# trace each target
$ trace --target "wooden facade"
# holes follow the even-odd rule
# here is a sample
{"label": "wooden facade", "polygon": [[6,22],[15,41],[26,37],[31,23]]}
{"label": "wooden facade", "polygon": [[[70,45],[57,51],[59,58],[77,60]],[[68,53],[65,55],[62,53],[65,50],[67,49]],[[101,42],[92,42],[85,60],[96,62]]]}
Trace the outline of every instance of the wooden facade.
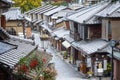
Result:
{"label": "wooden facade", "polygon": [[120,80],[119,71],[120,73],[120,60],[115,59],[114,62],[114,80]]}
{"label": "wooden facade", "polygon": [[[119,27],[120,23],[120,19],[118,18],[117,20],[116,18],[112,19],[103,18],[102,23],[102,39],[108,40],[112,39],[115,40],[119,40],[120,38],[120,34],[119,36],[120,32],[120,28]],[[111,31],[110,32],[110,30],[111,30]],[[116,35],[116,33],[117,33],[117,34]],[[111,36],[110,37],[110,35],[111,35]]]}
{"label": "wooden facade", "polygon": [[[21,20],[10,20],[6,22],[6,30],[9,31],[13,32],[11,31],[13,28],[16,33],[17,36],[19,33],[23,33],[23,25]],[[22,25],[19,25],[20,24]]]}

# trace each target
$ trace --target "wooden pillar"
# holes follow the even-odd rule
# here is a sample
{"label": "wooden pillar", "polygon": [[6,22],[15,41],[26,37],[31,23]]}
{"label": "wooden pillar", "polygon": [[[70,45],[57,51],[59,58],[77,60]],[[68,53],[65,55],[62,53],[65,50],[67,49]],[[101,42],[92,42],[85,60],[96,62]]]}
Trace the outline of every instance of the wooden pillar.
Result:
{"label": "wooden pillar", "polygon": [[6,29],[6,24],[5,15],[1,15],[1,27],[3,27],[3,29]]}
{"label": "wooden pillar", "polygon": [[65,21],[66,29],[69,30],[70,28],[69,21]]}
{"label": "wooden pillar", "polygon": [[31,33],[31,29],[32,28],[28,27],[26,29],[26,34],[27,38],[30,38],[32,34]]}

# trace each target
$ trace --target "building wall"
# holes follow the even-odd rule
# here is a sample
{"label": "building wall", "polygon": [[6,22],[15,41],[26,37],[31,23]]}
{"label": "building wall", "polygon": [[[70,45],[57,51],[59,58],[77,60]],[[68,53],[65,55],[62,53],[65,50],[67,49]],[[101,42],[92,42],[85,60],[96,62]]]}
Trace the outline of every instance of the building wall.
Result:
{"label": "building wall", "polygon": [[120,23],[120,19],[103,19],[102,22],[102,39],[108,40],[109,36],[108,35],[108,31],[109,21],[110,23],[111,28],[112,32],[111,30],[112,34],[111,35],[113,40],[119,40],[120,38],[120,34],[119,36],[120,32],[120,25],[119,27]]}
{"label": "building wall", "polygon": [[61,23],[57,23],[56,26],[58,28],[64,26],[64,22],[59,22]]}
{"label": "building wall", "polygon": [[120,69],[120,61],[116,60],[114,60],[114,80],[120,80],[120,73],[119,75]]}
{"label": "building wall", "polygon": [[120,40],[120,19],[118,20],[111,20],[112,32],[112,39],[115,40]]}
{"label": "building wall", "polygon": [[33,17],[32,12],[30,15],[32,20],[33,20]]}
{"label": "building wall", "polygon": [[70,30],[70,28],[69,21],[65,21],[64,23],[66,30]]}
{"label": "building wall", "polygon": [[107,28],[108,24],[108,20],[104,19],[102,21],[102,39],[108,40],[108,35],[107,37],[108,32]]}
{"label": "building wall", "polygon": [[18,24],[22,22],[18,21],[9,21],[7,22],[6,23],[6,29],[10,30],[10,28],[14,28],[18,35],[19,31],[20,33],[23,32],[23,27],[21,26],[18,27]]}
{"label": "building wall", "polygon": [[36,16],[33,12],[32,16],[33,14],[33,20],[37,19],[36,18]]}
{"label": "building wall", "polygon": [[88,38],[93,39],[101,38],[101,26],[95,25],[97,26],[92,26],[87,28],[89,29],[88,32]]}
{"label": "building wall", "polygon": [[30,38],[32,34],[31,33],[31,29],[32,28],[28,27],[26,29],[26,34],[27,38]]}

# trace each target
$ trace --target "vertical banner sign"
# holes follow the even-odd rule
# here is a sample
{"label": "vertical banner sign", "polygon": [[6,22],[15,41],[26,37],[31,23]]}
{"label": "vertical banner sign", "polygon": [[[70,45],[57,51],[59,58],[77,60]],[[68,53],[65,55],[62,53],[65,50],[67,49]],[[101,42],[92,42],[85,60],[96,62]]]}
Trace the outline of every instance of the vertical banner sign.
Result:
{"label": "vertical banner sign", "polygon": [[104,60],[104,68],[103,66],[104,70],[107,70],[107,60]]}
{"label": "vertical banner sign", "polygon": [[91,67],[91,58],[87,58],[87,67]]}

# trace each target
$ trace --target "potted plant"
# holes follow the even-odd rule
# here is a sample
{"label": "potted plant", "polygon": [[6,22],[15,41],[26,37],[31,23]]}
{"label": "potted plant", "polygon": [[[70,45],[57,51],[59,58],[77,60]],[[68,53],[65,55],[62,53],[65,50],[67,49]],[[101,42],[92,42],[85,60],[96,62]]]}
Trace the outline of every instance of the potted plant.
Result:
{"label": "potted plant", "polygon": [[66,59],[67,59],[67,54],[66,50],[63,54],[63,58]]}
{"label": "potted plant", "polygon": [[72,56],[70,55],[69,59],[69,63],[73,62],[72,61]]}
{"label": "potted plant", "polygon": [[107,70],[104,71],[104,76],[106,77],[110,76],[110,75],[112,68],[111,64],[109,63],[107,63]]}
{"label": "potted plant", "polygon": [[57,73],[55,69],[47,68],[43,71],[44,80],[55,80]]}
{"label": "potted plant", "polygon": [[87,72],[88,76],[91,77],[93,75],[93,71],[91,70]]}

